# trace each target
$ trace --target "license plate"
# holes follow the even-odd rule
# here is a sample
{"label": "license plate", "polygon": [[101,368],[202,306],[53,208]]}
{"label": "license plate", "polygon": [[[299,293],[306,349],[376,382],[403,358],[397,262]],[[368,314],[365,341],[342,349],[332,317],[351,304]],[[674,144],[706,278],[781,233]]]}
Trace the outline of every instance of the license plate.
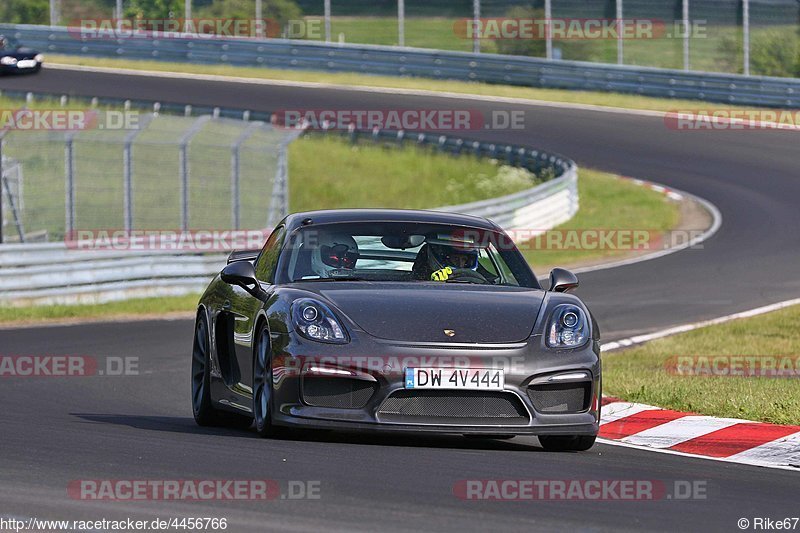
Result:
{"label": "license plate", "polygon": [[20,68],[32,68],[36,67],[38,61],[34,60],[19,60],[17,63],[17,67]]}
{"label": "license plate", "polygon": [[405,389],[448,389],[471,390],[502,390],[504,386],[504,370],[494,369],[422,368],[407,368],[405,372]]}

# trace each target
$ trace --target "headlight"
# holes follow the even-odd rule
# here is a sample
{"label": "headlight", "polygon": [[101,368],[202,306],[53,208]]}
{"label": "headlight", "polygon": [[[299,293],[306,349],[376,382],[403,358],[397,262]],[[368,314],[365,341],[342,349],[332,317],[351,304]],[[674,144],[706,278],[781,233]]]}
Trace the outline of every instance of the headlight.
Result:
{"label": "headlight", "polygon": [[306,338],[317,341],[335,343],[345,343],[349,341],[347,334],[339,321],[326,305],[314,299],[304,298],[294,302],[292,306],[292,317],[296,330]]}
{"label": "headlight", "polygon": [[18,64],[17,63],[17,59],[14,58],[9,56],[4,56],[0,58],[0,64],[5,65],[9,65],[9,66]]}
{"label": "headlight", "polygon": [[44,55],[42,54],[37,54],[34,58],[34,60],[40,63],[42,63],[44,59]]}
{"label": "headlight", "polygon": [[553,348],[573,348],[583,345],[589,338],[589,324],[585,313],[579,307],[569,304],[562,304],[555,307],[551,317],[547,332],[547,345]]}

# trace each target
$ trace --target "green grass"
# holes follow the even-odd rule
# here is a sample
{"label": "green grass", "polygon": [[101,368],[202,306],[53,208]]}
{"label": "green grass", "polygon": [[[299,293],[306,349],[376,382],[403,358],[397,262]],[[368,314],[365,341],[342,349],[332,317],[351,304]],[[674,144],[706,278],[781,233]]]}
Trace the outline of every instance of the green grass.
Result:
{"label": "green grass", "polygon": [[547,89],[421,78],[385,76],[377,76],[355,73],[331,73],[315,71],[275,69],[254,67],[239,67],[220,65],[199,65],[154,61],[142,61],[55,55],[48,55],[48,61],[59,64],[164,72],[173,72],[246,78],[388,88],[393,88],[513,98],[634,109],[660,111],[691,110],[701,108],[707,111],[718,109],[728,110],[735,106],[688,100],[668,99],[613,93]]}
{"label": "green grass", "polygon": [[[588,169],[581,169],[579,181],[580,208],[576,216],[567,222],[557,227],[555,231],[566,232],[577,230],[574,235],[580,235],[579,230],[634,230],[663,231],[676,227],[680,216],[678,206],[673,202],[668,200],[662,195],[627,181],[620,180],[613,175]],[[611,249],[604,247],[597,249],[577,249],[571,246],[566,249],[546,249],[546,240],[535,240],[527,245],[522,242],[523,253],[530,264],[539,271],[548,270],[544,267],[565,266],[600,259],[618,258],[629,253],[627,250]],[[565,243],[568,233],[561,233]]]}
{"label": "green grass", "polygon": [[183,312],[192,312],[196,309],[200,294],[195,294],[183,296],[145,298],[99,304],[59,305],[24,307],[0,307],[0,323],[31,323],[77,319],[107,319],[117,316],[163,314]]}
{"label": "green grass", "polygon": [[800,384],[797,377],[770,378],[766,377],[685,376],[673,375],[666,370],[667,359],[677,356],[738,355],[743,356],[788,356],[795,361],[800,357],[800,305],[756,317],[704,328],[658,340],[633,348],[604,355],[604,393],[622,399],[707,415],[739,418],[783,424],[800,424]]}
{"label": "green grass", "polygon": [[498,164],[494,161],[469,155],[453,156],[409,144],[403,147],[377,145],[367,142],[353,145],[343,137],[319,136],[310,135],[300,139],[290,146],[290,191],[291,211],[300,211],[331,208],[381,207],[386,208],[431,208],[464,203],[507,195],[537,185],[536,177],[526,171]]}
{"label": "green grass", "polygon": [[[741,50],[729,48],[725,43],[742,43],[741,27],[711,24],[702,28],[701,33],[690,40],[690,62],[693,69],[721,72],[740,72],[743,59]],[[627,39],[624,43],[624,58],[626,64],[631,65],[683,69],[683,40],[680,36],[674,37],[675,29],[670,21],[665,21],[664,33],[651,39]],[[454,31],[454,25],[461,19],[452,17],[423,17],[407,16],[405,23],[405,46],[460,51],[472,51],[472,41],[461,37],[460,32]],[[331,19],[332,41],[339,41],[340,34],[346,43],[387,45],[398,45],[398,30],[396,17],[354,16],[336,16]],[[612,38],[593,40],[554,40],[554,48],[560,49],[564,59],[617,63],[617,40]],[[779,33],[797,41],[796,26],[788,24],[762,27],[755,25],[751,29],[751,39],[754,43],[771,33]],[[498,50],[497,41],[484,38],[481,42],[481,51],[495,54]],[[315,28],[324,28],[320,18],[314,17],[305,17],[316,24]],[[320,30],[321,36],[318,40],[324,40],[324,32]]]}
{"label": "green grass", "polygon": [[[405,19],[405,46],[447,50],[472,51],[472,40],[459,38],[454,31],[454,25],[457,19],[441,17],[410,17]],[[398,45],[398,27],[396,17],[331,17],[331,28],[332,40],[338,42],[340,33],[344,35],[344,42],[351,43],[383,45]],[[320,28],[320,38],[314,40],[324,40],[324,27],[322,19],[315,17],[305,17],[309,21],[314,21],[310,27],[315,28]],[[494,49],[493,43],[486,43],[489,47],[484,51],[490,51]]]}

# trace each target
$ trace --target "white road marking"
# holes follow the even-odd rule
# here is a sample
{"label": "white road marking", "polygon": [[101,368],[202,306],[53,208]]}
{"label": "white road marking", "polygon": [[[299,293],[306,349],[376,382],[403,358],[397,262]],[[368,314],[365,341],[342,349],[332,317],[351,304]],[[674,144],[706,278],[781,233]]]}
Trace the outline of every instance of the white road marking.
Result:
{"label": "white road marking", "polygon": [[604,343],[601,349],[605,352],[610,351],[643,343],[677,334],[682,333],[709,326],[725,323],[734,320],[756,316],[775,311],[796,305],[800,305],[800,298],[796,298],[725,316],[717,318],[677,326],[649,334],[640,335],[612,342]]}

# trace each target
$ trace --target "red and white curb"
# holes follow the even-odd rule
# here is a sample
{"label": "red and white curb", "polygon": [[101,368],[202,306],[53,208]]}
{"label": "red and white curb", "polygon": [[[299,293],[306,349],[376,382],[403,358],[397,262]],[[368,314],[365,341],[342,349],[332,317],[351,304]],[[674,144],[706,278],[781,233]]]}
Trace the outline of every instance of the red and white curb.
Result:
{"label": "red and white curb", "polygon": [[613,398],[604,398],[599,436],[601,441],[608,444],[647,448],[653,451],[698,457],[743,464],[800,471],[800,426],[788,426],[698,415],[670,410],[637,403],[626,402]]}
{"label": "red and white curb", "polygon": [[683,193],[659,184],[645,180],[624,176],[619,176],[620,179],[631,182],[636,185],[646,187],[653,191],[664,195],[670,199],[676,201],[681,201],[684,197]]}

